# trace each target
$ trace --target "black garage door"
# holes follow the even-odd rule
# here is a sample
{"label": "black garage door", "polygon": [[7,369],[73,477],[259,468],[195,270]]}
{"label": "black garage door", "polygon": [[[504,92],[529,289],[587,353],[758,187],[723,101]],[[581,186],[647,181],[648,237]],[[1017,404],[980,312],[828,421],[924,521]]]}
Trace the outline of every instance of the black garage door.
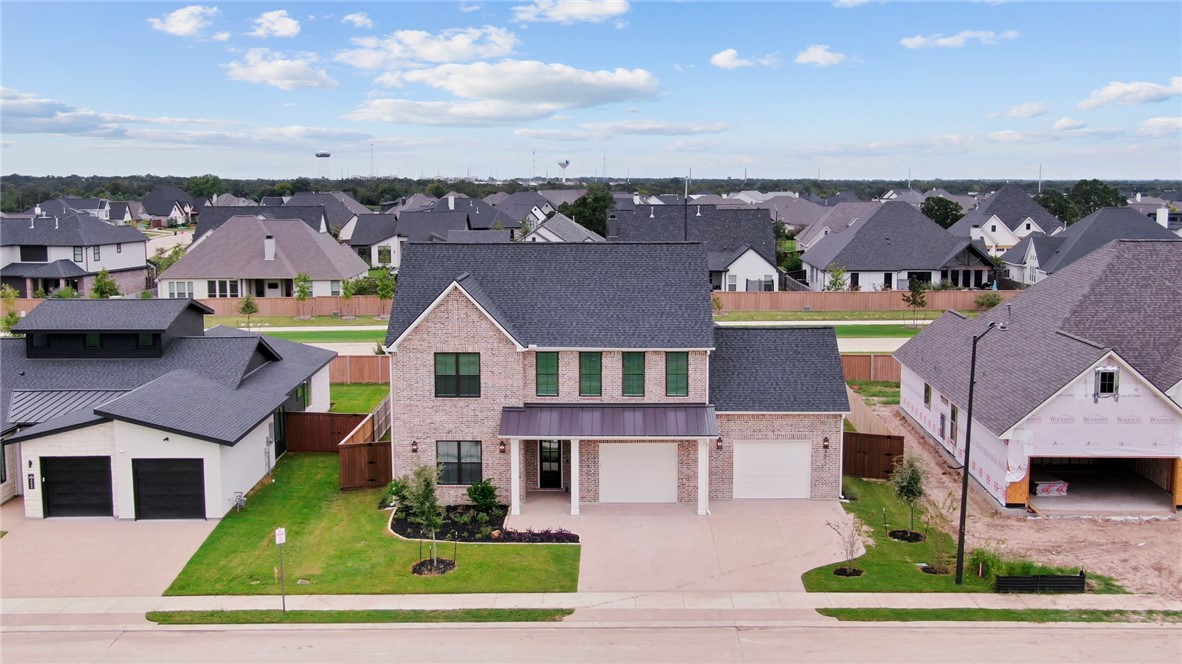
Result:
{"label": "black garage door", "polygon": [[113,516],[113,501],[111,467],[111,458],[107,456],[91,457],[41,457],[41,472],[43,511],[44,517],[79,516]]}
{"label": "black garage door", "polygon": [[205,503],[203,459],[132,459],[136,515],[136,519],[162,519],[205,518]]}

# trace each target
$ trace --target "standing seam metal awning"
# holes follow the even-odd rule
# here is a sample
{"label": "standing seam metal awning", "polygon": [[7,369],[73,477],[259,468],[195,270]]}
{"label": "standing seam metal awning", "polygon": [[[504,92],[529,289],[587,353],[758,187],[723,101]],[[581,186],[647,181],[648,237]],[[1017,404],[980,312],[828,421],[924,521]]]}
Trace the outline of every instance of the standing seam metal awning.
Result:
{"label": "standing seam metal awning", "polygon": [[621,404],[605,405],[583,404],[526,404],[522,407],[506,407],[502,409],[499,436],[505,438],[545,439],[566,438],[592,439],[597,438],[634,438],[641,439],[664,438],[718,438],[719,430],[714,406],[707,404]]}

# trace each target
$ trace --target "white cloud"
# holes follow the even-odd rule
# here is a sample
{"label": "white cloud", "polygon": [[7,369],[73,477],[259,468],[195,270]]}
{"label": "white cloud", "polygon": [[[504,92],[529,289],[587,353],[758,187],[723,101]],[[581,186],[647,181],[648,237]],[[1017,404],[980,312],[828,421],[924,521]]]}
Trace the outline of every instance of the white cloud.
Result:
{"label": "white cloud", "polygon": [[549,129],[539,129],[521,128],[513,131],[514,135],[525,138],[530,138],[542,140],[567,141],[583,141],[595,139],[595,135],[590,132],[575,130]]}
{"label": "white cloud", "polygon": [[593,123],[586,123],[579,126],[583,128],[601,135],[662,135],[666,136],[683,135],[693,135],[717,133],[730,129],[731,125],[727,123],[689,123],[667,122],[648,120],[620,120],[616,121]]}
{"label": "white cloud", "polygon": [[1182,132],[1182,117],[1158,117],[1145,120],[1141,123],[1138,133],[1145,135],[1157,137],[1166,136]]}
{"label": "white cloud", "polygon": [[166,14],[158,18],[148,18],[147,21],[153,29],[176,36],[185,37],[192,37],[197,35],[205,28],[212,24],[212,18],[221,13],[216,6],[210,6],[190,5]]}
{"label": "white cloud", "polygon": [[286,10],[276,10],[263,13],[253,21],[255,29],[249,33],[252,37],[264,38],[272,36],[279,37],[294,37],[300,33],[300,23],[289,16]]}
{"label": "white cloud", "polygon": [[1048,110],[1047,104],[1040,102],[1030,102],[1012,106],[1002,114],[1007,117],[1018,118],[1029,118],[1044,115]]}
{"label": "white cloud", "polygon": [[541,119],[552,115],[559,107],[541,104],[529,105],[497,101],[454,102],[450,101],[419,101],[403,99],[372,99],[343,117],[349,120],[432,126],[455,126],[474,127],[497,126]]}
{"label": "white cloud", "polygon": [[798,53],[793,62],[800,64],[809,64],[821,67],[836,65],[845,62],[858,62],[857,58],[852,58],[844,54],[831,51],[829,45],[811,45]]}
{"label": "white cloud", "polygon": [[1052,124],[1052,129],[1056,131],[1068,131],[1073,130],[1082,129],[1087,126],[1084,122],[1068,117],[1063,117]]}
{"label": "white cloud", "polygon": [[710,59],[710,63],[717,67],[727,70],[731,70],[756,64],[750,60],[739,58],[737,49],[729,48],[714,54]]}
{"label": "white cloud", "polygon": [[305,87],[314,88],[336,88],[339,84],[322,69],[314,66],[318,58],[313,54],[304,54],[287,58],[282,53],[263,48],[255,48],[246,52],[241,61],[232,62],[226,65],[228,79],[269,85],[286,90]]}
{"label": "white cloud", "polygon": [[971,41],[976,41],[986,45],[992,45],[1002,41],[1016,39],[1020,34],[1014,30],[1009,30],[999,33],[992,31],[966,30],[950,36],[938,34],[928,36],[918,35],[901,39],[899,43],[909,49],[932,48],[961,48]]}
{"label": "white cloud", "polygon": [[342,18],[342,22],[349,23],[358,28],[372,28],[374,25],[373,21],[363,11],[346,15]]}
{"label": "white cloud", "polygon": [[563,64],[534,61],[503,60],[496,63],[445,64],[431,69],[410,71],[403,74],[404,80],[447,91],[459,97],[530,104],[552,105],[561,108],[584,108],[615,102],[651,98],[659,88],[659,80],[644,69],[582,70]]}
{"label": "white cloud", "polygon": [[126,125],[212,125],[235,124],[229,121],[203,119],[177,118],[166,116],[153,117],[103,113],[77,107],[58,100],[49,99],[7,88],[0,87],[0,131],[13,134],[46,133],[113,137],[124,136],[128,130]]}
{"label": "white cloud", "polygon": [[370,37],[359,37],[351,40],[357,48],[342,51],[335,56],[336,60],[364,70],[385,69],[396,69],[407,66],[460,62],[511,55],[518,44],[516,36],[508,30],[491,26],[478,28],[451,29],[435,34],[422,31],[408,30],[396,31],[384,38]]}
{"label": "white cloud", "polygon": [[482,5],[475,3],[469,3],[461,2],[458,9],[462,12],[467,13],[478,11],[482,8]]}
{"label": "white cloud", "polygon": [[514,20],[518,22],[547,22],[567,25],[582,22],[600,23],[627,13],[631,9],[628,0],[534,0],[532,4],[512,7]]}
{"label": "white cloud", "polygon": [[1169,83],[1165,85],[1147,82],[1126,82],[1111,81],[1105,87],[1092,91],[1088,99],[1078,104],[1080,109],[1093,109],[1113,104],[1134,105],[1161,101],[1177,95],[1182,95],[1182,76],[1170,78]]}
{"label": "white cloud", "polygon": [[834,7],[839,8],[854,8],[868,3],[870,0],[836,0],[833,4]]}
{"label": "white cloud", "polygon": [[213,34],[211,38],[215,41],[223,42],[228,40],[231,36],[231,32],[220,32]]}

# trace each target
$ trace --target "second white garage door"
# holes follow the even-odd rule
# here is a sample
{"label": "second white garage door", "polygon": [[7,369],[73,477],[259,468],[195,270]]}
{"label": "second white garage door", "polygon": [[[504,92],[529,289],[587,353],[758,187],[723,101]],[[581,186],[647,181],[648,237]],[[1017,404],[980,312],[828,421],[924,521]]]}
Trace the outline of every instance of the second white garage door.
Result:
{"label": "second white garage door", "polygon": [[677,445],[673,443],[600,443],[599,448],[599,500],[603,503],[666,503],[677,502]]}
{"label": "second white garage door", "polygon": [[811,456],[809,441],[735,441],[734,446],[733,473],[733,495],[735,499],[789,499],[810,498],[810,468]]}

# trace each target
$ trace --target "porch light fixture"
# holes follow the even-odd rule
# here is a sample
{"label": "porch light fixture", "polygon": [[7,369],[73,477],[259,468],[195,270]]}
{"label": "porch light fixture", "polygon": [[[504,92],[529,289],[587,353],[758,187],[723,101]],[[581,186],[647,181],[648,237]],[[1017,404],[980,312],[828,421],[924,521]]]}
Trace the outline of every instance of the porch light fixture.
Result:
{"label": "porch light fixture", "polygon": [[716,442],[716,450],[723,450],[723,441],[720,437]]}
{"label": "porch light fixture", "polygon": [[499,444],[499,453],[503,454],[506,453],[506,443],[502,440]]}
{"label": "porch light fixture", "polygon": [[412,441],[411,446],[411,452],[414,453],[418,453],[418,442],[416,441]]}
{"label": "porch light fixture", "polygon": [[830,448],[830,440],[827,436],[823,438],[822,444],[823,450],[828,451]]}

